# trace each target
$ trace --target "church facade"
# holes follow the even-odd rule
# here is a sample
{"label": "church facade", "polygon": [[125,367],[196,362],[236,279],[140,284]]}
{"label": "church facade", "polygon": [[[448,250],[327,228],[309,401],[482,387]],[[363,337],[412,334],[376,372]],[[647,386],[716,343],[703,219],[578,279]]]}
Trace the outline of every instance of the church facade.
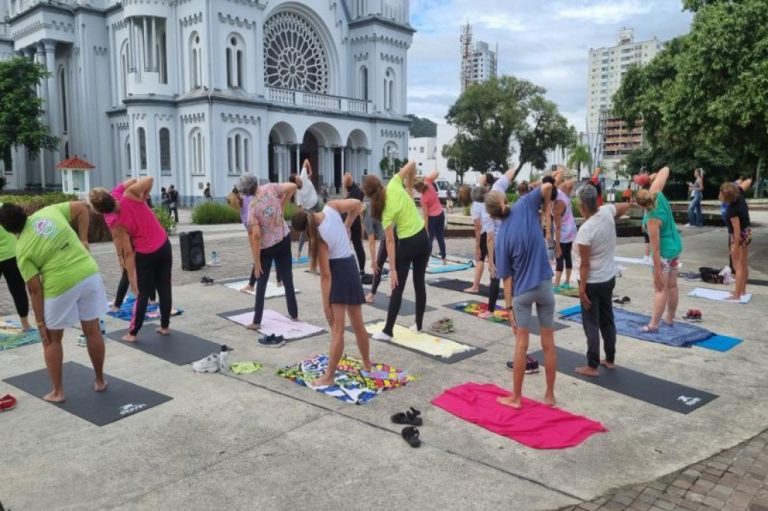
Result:
{"label": "church facade", "polygon": [[157,190],[173,183],[188,204],[198,199],[209,182],[214,196],[224,197],[244,173],[253,173],[264,181],[285,181],[306,157],[312,162],[319,186],[338,187],[345,170],[358,178],[367,173],[379,174],[382,158],[405,158],[408,151],[408,121],[406,117],[407,55],[412,39],[408,0],[122,0],[59,1],[53,0],[3,0],[5,23],[0,25],[0,59],[19,54],[45,64],[51,76],[38,87],[50,132],[61,140],[58,149],[30,157],[23,148],[13,151],[13,167],[3,169],[9,188],[60,188],[62,176],[55,164],[75,154],[95,164],[91,185],[109,187],[129,177],[154,176]]}

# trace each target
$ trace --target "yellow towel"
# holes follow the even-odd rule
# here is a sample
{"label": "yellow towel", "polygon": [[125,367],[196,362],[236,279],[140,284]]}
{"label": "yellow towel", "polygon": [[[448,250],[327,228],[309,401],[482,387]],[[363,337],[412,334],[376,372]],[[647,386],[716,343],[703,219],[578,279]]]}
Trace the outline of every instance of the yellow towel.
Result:
{"label": "yellow towel", "polygon": [[[426,333],[419,333],[398,325],[395,325],[393,332],[394,335],[391,343],[406,347],[434,356],[445,358],[449,358],[456,354],[472,350],[473,347]],[[385,325],[384,321],[365,325],[369,334],[381,332]]]}

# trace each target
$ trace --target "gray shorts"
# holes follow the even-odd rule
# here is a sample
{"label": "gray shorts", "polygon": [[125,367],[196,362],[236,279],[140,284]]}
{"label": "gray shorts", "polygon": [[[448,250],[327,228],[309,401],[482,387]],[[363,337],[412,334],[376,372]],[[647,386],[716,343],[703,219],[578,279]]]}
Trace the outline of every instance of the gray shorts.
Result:
{"label": "gray shorts", "polygon": [[536,287],[520,295],[516,295],[513,300],[513,304],[516,321],[519,328],[526,329],[530,329],[532,316],[532,307],[536,303],[538,320],[540,328],[553,328],[554,324],[554,320],[555,300],[553,292],[552,283],[550,279],[546,279]]}

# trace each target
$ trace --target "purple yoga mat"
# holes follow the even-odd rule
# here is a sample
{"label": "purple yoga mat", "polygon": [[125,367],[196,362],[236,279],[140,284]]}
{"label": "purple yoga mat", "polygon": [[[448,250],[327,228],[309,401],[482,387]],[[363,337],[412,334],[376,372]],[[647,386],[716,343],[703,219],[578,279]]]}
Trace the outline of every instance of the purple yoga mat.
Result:
{"label": "purple yoga mat", "polygon": [[[269,310],[264,310],[261,325],[259,332],[267,335],[274,334],[283,336],[285,340],[294,340],[313,336],[324,332],[324,329],[301,321],[294,321],[287,317],[275,311]],[[246,326],[250,325],[253,320],[253,311],[237,314],[238,315],[227,316],[227,319],[236,323]]]}

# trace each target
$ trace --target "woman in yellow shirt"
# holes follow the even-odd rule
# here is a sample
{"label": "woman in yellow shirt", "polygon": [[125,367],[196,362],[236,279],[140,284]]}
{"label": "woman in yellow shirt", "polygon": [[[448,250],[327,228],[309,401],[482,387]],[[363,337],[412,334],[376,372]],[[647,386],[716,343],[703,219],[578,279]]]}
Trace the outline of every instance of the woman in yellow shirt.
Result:
{"label": "woman in yellow shirt", "polygon": [[16,310],[19,316],[22,328],[27,331],[31,328],[28,320],[29,308],[29,302],[24,281],[17,265],[16,252],[16,237],[0,227],[0,276],[4,276],[15,305]]}
{"label": "woman in yellow shirt", "polygon": [[[394,326],[400,309],[403,291],[412,265],[414,270],[413,279],[416,298],[416,330],[421,332],[426,304],[425,274],[430,255],[429,240],[424,221],[411,197],[416,173],[416,164],[410,161],[390,181],[385,189],[378,177],[369,174],[363,181],[363,192],[370,200],[371,213],[374,219],[380,220],[385,231],[392,293],[390,298],[386,324],[382,332],[373,335],[375,339],[388,341],[392,339]],[[394,226],[397,227],[398,241],[396,245],[394,233]]]}

